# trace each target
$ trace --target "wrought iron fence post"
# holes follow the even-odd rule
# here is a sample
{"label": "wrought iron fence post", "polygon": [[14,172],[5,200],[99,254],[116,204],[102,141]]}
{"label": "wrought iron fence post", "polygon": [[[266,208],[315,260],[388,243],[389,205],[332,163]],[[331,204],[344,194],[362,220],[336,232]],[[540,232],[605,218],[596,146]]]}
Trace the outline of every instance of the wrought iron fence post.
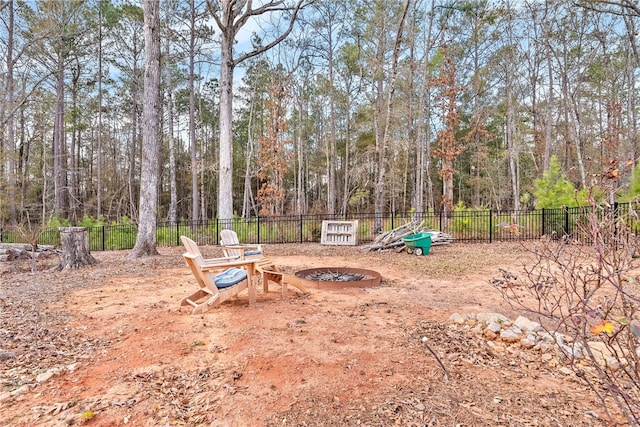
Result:
{"label": "wrought iron fence post", "polygon": [[541,235],[540,237],[544,236],[546,234],[545,225],[546,221],[545,220],[545,208],[542,208],[541,213],[541,222],[542,220],[541,229]]}
{"label": "wrought iron fence post", "polygon": [[563,209],[564,209],[565,216],[564,227],[564,236],[569,235],[569,208],[565,206]]}
{"label": "wrought iron fence post", "polygon": [[180,238],[179,225],[180,221],[178,218],[176,221],[176,246],[180,246]]}
{"label": "wrought iron fence post", "polygon": [[105,251],[106,242],[105,233],[105,227],[106,226],[102,225],[101,230],[102,235],[101,236],[101,241],[102,251]]}
{"label": "wrought iron fence post", "polygon": [[257,243],[255,244],[259,244],[261,243],[260,234],[260,215],[256,216],[257,228]]}
{"label": "wrought iron fence post", "polygon": [[300,230],[299,237],[299,243],[302,243],[303,241],[303,217],[301,213],[299,216],[299,225],[300,223],[299,232]]}
{"label": "wrought iron fence post", "polygon": [[489,209],[489,243],[492,243],[493,231],[492,211],[492,209]]}

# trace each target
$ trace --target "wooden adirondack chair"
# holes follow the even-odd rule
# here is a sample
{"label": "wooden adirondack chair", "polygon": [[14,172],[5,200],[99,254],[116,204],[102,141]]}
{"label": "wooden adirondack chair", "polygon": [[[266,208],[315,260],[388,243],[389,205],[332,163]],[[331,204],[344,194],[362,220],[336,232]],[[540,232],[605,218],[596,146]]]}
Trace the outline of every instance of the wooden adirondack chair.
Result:
{"label": "wooden adirondack chair", "polygon": [[278,271],[277,266],[271,260],[264,258],[261,245],[251,245],[241,244],[235,231],[228,229],[223,229],[220,234],[221,239],[220,242],[223,247],[223,251],[227,257],[232,257],[236,256],[242,259],[249,259],[260,258],[255,264],[256,271],[261,275],[263,287],[263,292],[267,293],[269,282],[274,282],[280,286],[282,296],[285,297],[288,289],[287,285],[291,285],[295,287],[305,294],[308,293],[301,280],[295,276]]}
{"label": "wooden adirondack chair", "polygon": [[225,257],[205,259],[202,254],[200,249],[196,242],[189,238],[183,235],[180,238],[184,246],[185,246],[186,252],[192,254],[197,257],[200,264],[220,264],[220,263],[238,259],[240,255],[232,256],[228,256],[225,251]]}
{"label": "wooden adirondack chair", "polygon": [[230,229],[223,229],[220,233],[221,238],[220,243],[223,247],[223,250],[226,256],[231,257],[238,257],[242,258],[249,257],[257,257],[262,256],[262,249],[261,245],[249,245],[240,243],[236,232]]}
{"label": "wooden adirondack chair", "polygon": [[217,264],[212,263],[202,264],[200,256],[186,252],[183,256],[199,286],[198,290],[180,301],[180,306],[188,305],[193,307],[193,314],[203,313],[229,299],[245,289],[249,290],[249,304],[255,303],[255,291],[251,279],[252,269],[246,268],[253,262],[241,261],[228,261]]}

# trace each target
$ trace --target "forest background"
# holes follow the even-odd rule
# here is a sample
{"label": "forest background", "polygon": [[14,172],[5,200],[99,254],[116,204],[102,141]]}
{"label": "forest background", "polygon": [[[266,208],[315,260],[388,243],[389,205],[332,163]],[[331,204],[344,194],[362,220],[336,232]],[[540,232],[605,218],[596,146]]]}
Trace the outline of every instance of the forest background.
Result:
{"label": "forest background", "polygon": [[[634,0],[419,0],[387,1],[333,0],[260,2],[260,6],[271,11],[236,21],[234,58],[264,50],[260,55],[248,56],[236,66],[230,148],[221,143],[221,70],[224,38],[215,18],[226,10],[246,13],[247,2],[162,0],[160,4],[161,88],[161,141],[158,220],[201,220],[220,217],[220,200],[229,199],[235,216],[323,213],[400,212],[482,208],[517,210],[577,203],[576,193],[612,177],[629,189],[607,195],[612,199],[628,199],[640,190],[640,174],[632,173],[639,154],[638,116],[640,8]],[[77,223],[84,218],[120,223],[139,219],[143,145],[144,15],[140,3],[114,0],[73,0],[31,1],[3,0],[0,4],[0,75],[0,223]],[[230,194],[219,187],[224,156],[232,159]],[[289,37],[269,50],[263,49],[285,32],[295,16]]]}

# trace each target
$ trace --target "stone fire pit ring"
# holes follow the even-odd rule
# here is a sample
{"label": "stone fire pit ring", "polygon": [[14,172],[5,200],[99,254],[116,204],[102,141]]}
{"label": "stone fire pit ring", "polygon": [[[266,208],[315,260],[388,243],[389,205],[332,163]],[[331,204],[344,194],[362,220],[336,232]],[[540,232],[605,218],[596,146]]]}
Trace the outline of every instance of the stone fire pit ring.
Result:
{"label": "stone fire pit ring", "polygon": [[[378,286],[381,282],[382,277],[378,272],[371,270],[358,268],[340,267],[322,267],[297,271],[294,275],[304,281],[304,285],[310,288],[331,290],[331,289],[354,288],[364,288]],[[361,278],[342,280],[337,280],[317,279],[314,277],[323,276],[331,277],[332,275],[361,276]]]}

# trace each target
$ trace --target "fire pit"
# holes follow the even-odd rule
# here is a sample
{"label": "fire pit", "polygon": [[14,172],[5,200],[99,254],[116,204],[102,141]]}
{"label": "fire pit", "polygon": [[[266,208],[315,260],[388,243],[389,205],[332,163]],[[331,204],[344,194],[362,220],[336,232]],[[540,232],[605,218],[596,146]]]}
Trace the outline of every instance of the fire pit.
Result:
{"label": "fire pit", "polygon": [[378,272],[371,270],[357,268],[337,267],[325,267],[302,270],[295,273],[296,276],[304,281],[306,286],[318,289],[333,289],[357,287],[361,288],[377,286],[381,281],[381,276]]}

